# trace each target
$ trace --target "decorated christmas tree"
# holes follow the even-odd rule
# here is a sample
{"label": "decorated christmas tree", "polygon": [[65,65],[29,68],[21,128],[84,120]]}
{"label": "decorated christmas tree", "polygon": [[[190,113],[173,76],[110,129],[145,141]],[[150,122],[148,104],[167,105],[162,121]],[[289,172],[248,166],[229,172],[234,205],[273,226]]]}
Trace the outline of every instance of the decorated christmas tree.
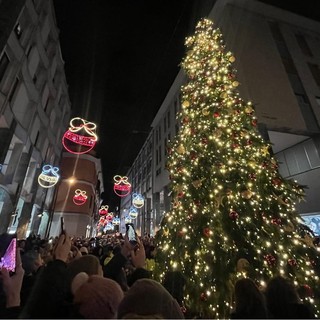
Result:
{"label": "decorated christmas tree", "polygon": [[210,20],[202,19],[196,27],[195,35],[186,39],[187,54],[181,64],[189,80],[181,89],[181,111],[178,116],[181,122],[180,131],[168,149],[168,169],[170,173],[172,196],[172,210],[166,213],[156,237],[158,247],[156,275],[161,282],[167,271],[181,271],[187,279],[184,300],[187,311],[194,312],[205,318],[228,318],[232,305],[234,284],[237,279],[243,277],[251,277],[262,290],[269,279],[276,275],[280,275],[290,278],[297,287],[302,286],[308,293],[306,299],[314,306],[315,312],[319,311],[318,307],[320,266],[319,254],[309,234],[302,235],[300,227],[301,220],[295,209],[296,202],[304,197],[303,188],[293,181],[286,180],[279,174],[277,161],[271,154],[271,145],[262,138],[257,129],[257,121],[252,103],[244,101],[239,95],[235,69],[231,66],[236,58],[225,49],[221,33]]}

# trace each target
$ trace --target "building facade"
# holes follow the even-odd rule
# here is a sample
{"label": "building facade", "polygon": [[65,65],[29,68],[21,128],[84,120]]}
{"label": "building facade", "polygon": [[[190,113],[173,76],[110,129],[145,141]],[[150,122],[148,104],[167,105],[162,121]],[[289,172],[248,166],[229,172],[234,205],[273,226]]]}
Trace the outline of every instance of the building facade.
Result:
{"label": "building facade", "polygon": [[[320,190],[320,182],[317,178],[320,172],[319,142],[320,94],[320,23],[287,11],[254,0],[217,0],[208,16],[221,30],[228,50],[232,51],[236,59],[235,66],[240,84],[239,89],[241,97],[254,103],[261,133],[264,138],[272,143],[273,152],[280,162],[280,172],[285,178],[297,180],[300,184],[309,186],[306,190],[306,202],[300,203],[297,207],[299,213],[315,215],[320,212],[320,204],[317,199]],[[180,71],[162,104],[152,124],[153,137],[152,156],[153,163],[152,208],[154,219],[153,228],[155,232],[165,211],[169,211],[171,205],[169,180],[168,173],[165,168],[166,156],[166,149],[169,142],[179,130],[179,124],[176,119],[176,115],[180,107],[180,89],[185,80],[184,74]]]}
{"label": "building facade", "polygon": [[30,0],[2,0],[0,4],[0,23],[1,27],[0,42],[0,232],[18,232],[18,237],[25,237],[31,232],[40,233],[43,237],[46,227],[46,214],[51,204],[54,191],[40,187],[37,178],[44,164],[55,166],[59,164],[62,149],[61,138],[68,124],[70,117],[70,105],[63,61],[60,48],[58,31],[52,1]]}

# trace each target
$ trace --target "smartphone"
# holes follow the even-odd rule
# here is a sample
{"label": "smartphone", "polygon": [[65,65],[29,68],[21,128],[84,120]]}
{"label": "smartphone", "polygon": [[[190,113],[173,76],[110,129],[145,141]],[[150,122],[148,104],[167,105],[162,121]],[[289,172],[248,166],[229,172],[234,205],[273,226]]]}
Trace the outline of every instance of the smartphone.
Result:
{"label": "smartphone", "polygon": [[137,241],[136,234],[134,227],[135,226],[131,223],[127,223],[129,224],[126,224],[126,233],[128,237],[129,242],[133,245],[137,245]]}
{"label": "smartphone", "polygon": [[0,268],[5,268],[14,273],[16,269],[16,250],[17,240],[15,236],[14,238],[12,238],[3,255],[1,256],[0,261]]}
{"label": "smartphone", "polygon": [[61,234],[64,234],[65,233],[64,224],[64,217],[60,217],[61,227]]}

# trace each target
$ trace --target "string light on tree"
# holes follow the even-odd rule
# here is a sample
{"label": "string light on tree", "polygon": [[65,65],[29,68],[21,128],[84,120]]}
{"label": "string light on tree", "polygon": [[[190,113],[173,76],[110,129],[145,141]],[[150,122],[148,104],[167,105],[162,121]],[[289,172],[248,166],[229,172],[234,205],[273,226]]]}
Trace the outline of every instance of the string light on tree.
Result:
{"label": "string light on tree", "polygon": [[[203,19],[198,24],[194,35],[186,39],[187,54],[181,63],[188,79],[181,91],[182,108],[179,112],[180,130],[169,146],[167,166],[171,183],[172,210],[166,213],[161,223],[161,227],[156,236],[157,248],[155,276],[161,282],[168,271],[181,271],[186,279],[184,302],[187,310],[204,318],[228,318],[231,310],[234,283],[237,279],[244,276],[252,278],[259,286],[264,286],[268,280],[279,272],[284,276],[289,277],[298,286],[307,285],[315,297],[319,297],[320,257],[309,238],[299,236],[299,216],[295,209],[295,203],[304,197],[304,189],[294,181],[284,179],[279,173],[277,161],[272,155],[270,144],[264,141],[257,129],[257,121],[252,103],[243,100],[237,91],[240,84],[236,77],[236,71],[233,66],[236,59],[231,53],[226,51],[220,30],[213,27],[213,23],[207,19]],[[315,307],[316,316],[319,317],[319,300],[309,298],[308,302]]]}
{"label": "string light on tree", "polygon": [[87,153],[94,148],[98,139],[96,132],[96,124],[88,121],[79,117],[74,117],[76,118],[71,119],[69,128],[64,134],[62,139],[62,143],[65,149],[69,152],[75,154],[82,154]]}
{"label": "string light on tree", "polygon": [[75,191],[75,195],[73,196],[73,200],[74,204],[75,204],[79,206],[80,206],[86,203],[87,199],[86,191],[80,189],[76,189]]}
{"label": "string light on tree", "polygon": [[120,197],[125,197],[130,194],[131,190],[131,185],[128,180],[128,177],[126,176],[115,175],[113,179],[114,179],[114,192]]}
{"label": "string light on tree", "polygon": [[56,185],[60,177],[59,173],[58,175],[59,169],[59,168],[48,164],[43,166],[41,174],[38,177],[38,184],[44,188],[50,188]]}

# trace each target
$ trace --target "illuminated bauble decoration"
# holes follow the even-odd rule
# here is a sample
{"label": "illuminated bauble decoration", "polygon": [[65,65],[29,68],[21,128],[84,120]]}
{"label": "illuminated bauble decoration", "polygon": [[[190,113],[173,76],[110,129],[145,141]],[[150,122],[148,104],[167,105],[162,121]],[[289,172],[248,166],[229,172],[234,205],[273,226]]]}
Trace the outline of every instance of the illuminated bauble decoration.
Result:
{"label": "illuminated bauble decoration", "polygon": [[132,203],[134,207],[138,208],[142,208],[144,205],[144,197],[140,194],[134,193],[133,196]]}
{"label": "illuminated bauble decoration", "polygon": [[74,204],[79,205],[83,205],[87,200],[87,198],[86,191],[85,191],[78,189],[76,190],[75,191],[75,195],[73,196],[73,200]]}
{"label": "illuminated bauble decoration", "polygon": [[180,154],[184,154],[185,152],[185,147],[183,145],[179,145],[177,148],[177,152]]}
{"label": "illuminated bauble decoration", "polygon": [[236,61],[234,60],[236,60],[234,56],[230,56],[232,57],[229,57],[229,62],[231,62],[232,63]]}
{"label": "illuminated bauble decoration", "polygon": [[99,214],[102,215],[107,215],[108,214],[108,210],[109,206],[107,205],[103,205],[99,210]]}
{"label": "illuminated bauble decoration", "polygon": [[58,167],[54,167],[50,165],[44,165],[42,169],[42,173],[38,176],[38,184],[44,188],[50,188],[57,184],[58,180],[59,180],[60,176],[58,173],[59,169]]}
{"label": "illuminated bauble decoration", "polygon": [[114,217],[112,221],[112,224],[115,225],[120,225],[120,218],[118,217]]}
{"label": "illuminated bauble decoration", "polygon": [[125,220],[124,218],[125,222],[125,224],[131,223],[132,221],[131,217],[129,216],[125,216]]}
{"label": "illuminated bauble decoration", "polygon": [[62,143],[64,147],[68,152],[76,154],[83,154],[88,152],[93,149],[98,139],[98,138],[95,132],[96,128],[96,124],[83,119],[79,117],[71,119],[69,129],[65,133],[62,139]]}
{"label": "illuminated bauble decoration", "polygon": [[183,102],[182,105],[185,109],[186,108],[190,106],[189,100],[188,102],[187,100]]}
{"label": "illuminated bauble decoration", "polygon": [[100,225],[101,226],[105,226],[107,223],[107,221],[103,215],[102,218],[101,216],[98,223],[98,227]]}
{"label": "illuminated bauble decoration", "polygon": [[108,213],[105,217],[105,218],[108,222],[112,222],[114,216],[112,212]]}
{"label": "illuminated bauble decoration", "polygon": [[128,180],[128,177],[124,176],[117,175],[113,177],[114,181],[114,191],[119,197],[123,197],[128,196],[131,191],[131,185]]}
{"label": "illuminated bauble decoration", "polygon": [[130,213],[128,213],[131,218],[132,219],[136,219],[138,215],[138,211],[137,208],[136,208],[132,206],[131,208],[130,206],[129,212]]}
{"label": "illuminated bauble decoration", "polygon": [[114,230],[114,225],[111,223],[107,223],[104,229],[105,231],[109,231]]}
{"label": "illuminated bauble decoration", "polygon": [[238,81],[234,81],[232,84],[233,87],[237,87],[239,84],[239,82]]}

